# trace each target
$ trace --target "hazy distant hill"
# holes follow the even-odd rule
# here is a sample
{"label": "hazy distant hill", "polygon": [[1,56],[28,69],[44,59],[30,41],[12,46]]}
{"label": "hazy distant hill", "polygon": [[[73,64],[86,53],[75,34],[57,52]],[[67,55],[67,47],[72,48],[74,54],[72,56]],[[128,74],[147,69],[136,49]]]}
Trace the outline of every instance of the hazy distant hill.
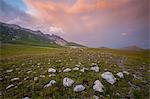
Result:
{"label": "hazy distant hill", "polygon": [[52,34],[53,35],[47,34],[45,34],[40,31],[34,31],[29,29],[23,28],[17,25],[13,24],[8,24],[0,22],[0,41],[3,43],[12,43],[32,45],[47,46],[52,46],[56,47],[65,46],[72,46],[72,45],[75,46],[82,47],[80,46],[84,47],[82,45],[74,43],[71,45],[70,42],[69,42],[65,40],[59,36]]}
{"label": "hazy distant hill", "polygon": [[129,46],[121,48],[123,50],[128,50],[137,51],[141,51],[145,49],[139,47],[135,45],[132,46]]}
{"label": "hazy distant hill", "polygon": [[110,49],[110,48],[103,46],[102,46],[98,48],[105,49]]}

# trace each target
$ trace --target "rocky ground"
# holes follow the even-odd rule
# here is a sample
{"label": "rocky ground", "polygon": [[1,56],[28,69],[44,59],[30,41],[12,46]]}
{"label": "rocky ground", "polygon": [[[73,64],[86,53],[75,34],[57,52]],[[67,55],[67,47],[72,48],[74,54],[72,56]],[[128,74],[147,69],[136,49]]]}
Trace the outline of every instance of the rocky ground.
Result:
{"label": "rocky ground", "polygon": [[82,49],[76,48],[41,48],[35,47],[11,46],[6,45],[1,49],[2,54],[0,68],[0,98],[9,99],[21,98],[28,99],[46,99],[51,98],[58,99],[62,98],[65,99],[69,98],[72,99],[76,98],[79,99],[88,98],[92,99],[107,98],[131,98],[148,99],[149,95],[149,75],[150,71],[149,68],[149,64],[148,51],[127,51],[108,49],[96,49],[86,48]]}

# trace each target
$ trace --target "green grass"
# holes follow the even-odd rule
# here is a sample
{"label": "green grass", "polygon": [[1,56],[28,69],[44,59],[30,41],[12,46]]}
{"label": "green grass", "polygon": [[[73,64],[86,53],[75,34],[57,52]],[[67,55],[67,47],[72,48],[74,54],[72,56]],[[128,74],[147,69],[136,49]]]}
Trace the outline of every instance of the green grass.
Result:
{"label": "green grass", "polygon": [[[78,98],[82,99],[84,97],[88,98],[94,95],[108,99],[111,97],[116,99],[117,98],[125,97],[129,96],[133,98],[145,99],[149,97],[148,95],[149,85],[148,86],[149,80],[149,62],[148,51],[126,51],[111,49],[106,49],[84,48],[80,49],[64,48],[39,47],[37,46],[17,45],[9,44],[2,44],[1,49],[0,77],[4,78],[4,80],[0,82],[0,90],[3,94],[0,98],[11,99],[16,99],[28,96],[34,99],[46,99],[52,97],[58,99],[62,98],[65,99],[69,97],[72,98]],[[89,71],[82,73],[79,71],[72,71],[68,73],[58,72],[54,73],[57,75],[54,77],[50,77],[47,75],[51,74],[47,72],[48,68],[52,67],[58,70],[63,70],[63,68],[71,68],[75,67],[75,65],[79,64],[83,67],[90,68],[92,63],[97,63],[100,68],[100,72],[98,73],[93,72]],[[111,85],[103,79],[101,78],[101,74],[107,70],[111,71],[117,79],[117,82],[113,85]],[[73,87],[77,84],[81,84],[85,78],[89,83],[89,85],[84,92],[78,93],[73,92]],[[105,89],[104,93],[100,93],[96,92],[92,89],[93,84],[96,79],[99,79],[102,83],[104,85]],[[69,88],[64,88],[62,81],[64,77],[68,77],[74,80],[75,84]],[[131,75],[125,75],[124,80],[117,77],[116,73],[124,70],[128,71]],[[56,84],[53,86],[46,89],[42,87],[52,79],[56,80]],[[12,83],[18,86],[7,90],[5,88]],[[10,79],[15,77],[19,77],[20,79],[19,81],[11,82]],[[9,73],[4,72],[9,69],[13,69],[13,72]],[[32,80],[35,76],[40,78],[37,81]],[[137,79],[132,76],[135,74],[141,79]],[[130,82],[137,87],[132,87],[128,82]],[[41,75],[45,75],[45,78],[38,77]],[[123,63],[117,63],[121,60],[123,60]],[[26,73],[31,70],[31,73]],[[28,79],[26,80],[23,79],[28,77]]]}

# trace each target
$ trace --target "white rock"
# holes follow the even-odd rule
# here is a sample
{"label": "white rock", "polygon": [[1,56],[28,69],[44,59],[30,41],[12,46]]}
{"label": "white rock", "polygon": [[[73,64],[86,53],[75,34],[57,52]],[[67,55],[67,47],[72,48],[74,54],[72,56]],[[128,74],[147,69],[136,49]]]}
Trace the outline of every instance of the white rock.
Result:
{"label": "white rock", "polygon": [[29,71],[27,72],[28,74],[32,72],[33,71]]}
{"label": "white rock", "polygon": [[104,79],[111,84],[114,84],[116,81],[116,79],[111,72],[105,72],[101,75],[103,79]]}
{"label": "white rock", "polygon": [[97,64],[96,63],[92,63],[92,66],[96,66]]}
{"label": "white rock", "polygon": [[98,80],[97,79],[94,83],[93,89],[96,91],[101,92],[103,92],[104,85],[103,87],[102,83]]}
{"label": "white rock", "polygon": [[29,79],[29,77],[28,75],[26,78],[23,79],[25,80]]}
{"label": "white rock", "polygon": [[78,64],[74,66],[79,67],[81,66]]}
{"label": "white rock", "polygon": [[88,68],[83,67],[80,71],[83,72],[88,71]]}
{"label": "white rock", "polygon": [[50,68],[49,67],[48,72],[55,73],[56,71],[56,69]]}
{"label": "white rock", "polygon": [[122,72],[118,72],[117,75],[118,77],[123,78],[124,78],[124,76]]}
{"label": "white rock", "polygon": [[123,73],[129,75],[129,72],[125,71],[123,71]]}
{"label": "white rock", "polygon": [[57,75],[54,74],[50,74],[49,77],[53,77]]}
{"label": "white rock", "polygon": [[13,78],[9,81],[14,81],[19,80],[19,78]]}
{"label": "white rock", "polygon": [[92,66],[90,70],[92,70],[96,72],[99,72],[99,67],[98,66],[94,66],[93,68]]}
{"label": "white rock", "polygon": [[75,93],[76,92],[80,92],[84,90],[86,88],[82,85],[76,85],[74,88]]}
{"label": "white rock", "polygon": [[16,70],[19,70],[21,68],[16,68]]}
{"label": "white rock", "polygon": [[59,74],[60,73],[63,71],[59,70]]}
{"label": "white rock", "polygon": [[94,96],[93,95],[94,99],[99,99],[99,97],[95,95]]}
{"label": "white rock", "polygon": [[80,69],[78,67],[74,67],[73,70],[76,71]]}
{"label": "white rock", "polygon": [[0,81],[2,81],[4,79],[0,77]]}
{"label": "white rock", "polygon": [[44,88],[47,88],[51,86],[57,82],[55,80],[51,80],[49,83],[44,86]]}
{"label": "white rock", "polygon": [[41,63],[37,63],[37,65],[41,65]]}
{"label": "white rock", "polygon": [[8,73],[9,73],[13,71],[13,69],[10,69],[5,71]]}
{"label": "white rock", "polygon": [[12,84],[8,86],[5,88],[8,89],[15,86],[15,85]]}
{"label": "white rock", "polygon": [[41,78],[45,78],[45,75],[40,75]]}
{"label": "white rock", "polygon": [[34,81],[38,80],[38,77],[34,77]]}
{"label": "white rock", "polygon": [[21,98],[24,99],[31,99],[28,97],[23,97],[25,98]]}
{"label": "white rock", "polygon": [[66,87],[70,87],[74,82],[75,81],[69,78],[65,77],[63,80],[63,85]]}
{"label": "white rock", "polygon": [[84,72],[85,72],[85,70],[83,68],[79,71]]}
{"label": "white rock", "polygon": [[67,68],[62,71],[64,72],[70,72],[72,70],[69,68]]}

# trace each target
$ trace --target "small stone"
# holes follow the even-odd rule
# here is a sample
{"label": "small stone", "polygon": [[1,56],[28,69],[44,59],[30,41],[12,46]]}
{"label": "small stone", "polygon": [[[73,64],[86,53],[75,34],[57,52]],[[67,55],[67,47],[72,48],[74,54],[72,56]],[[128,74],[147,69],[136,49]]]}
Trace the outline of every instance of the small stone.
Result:
{"label": "small stone", "polygon": [[94,96],[93,95],[94,99],[99,99],[99,97],[95,95]]}
{"label": "small stone", "polygon": [[70,72],[72,70],[69,68],[67,68],[62,71],[64,72]]}
{"label": "small stone", "polygon": [[59,70],[59,74],[60,73],[63,71]]}
{"label": "small stone", "polygon": [[51,80],[49,83],[44,86],[44,88],[47,88],[51,86],[57,82],[55,80]]}
{"label": "small stone", "polygon": [[11,79],[11,81],[15,81],[20,79],[18,78],[15,78]]}
{"label": "small stone", "polygon": [[124,76],[122,72],[118,72],[117,75],[118,77],[123,78],[124,78]]}
{"label": "small stone", "polygon": [[49,77],[53,77],[57,75],[54,74],[50,74]]}
{"label": "small stone", "polygon": [[41,65],[41,63],[37,63],[37,65]]}
{"label": "small stone", "polygon": [[31,73],[33,71],[28,71],[27,74]]}
{"label": "small stone", "polygon": [[0,81],[2,81],[4,79],[0,77]]}
{"label": "small stone", "polygon": [[123,73],[129,75],[129,72],[125,71],[123,71]]}
{"label": "small stone", "polygon": [[55,73],[56,71],[56,69],[50,68],[49,67],[48,72]]}
{"label": "small stone", "polygon": [[9,73],[13,71],[13,69],[10,69],[5,71],[8,73]]}
{"label": "small stone", "polygon": [[78,69],[80,68],[76,67],[72,69],[75,71],[80,70]]}
{"label": "small stone", "polygon": [[0,90],[0,96],[2,96],[2,92]]}
{"label": "small stone", "polygon": [[34,81],[38,80],[38,77],[34,77]]}
{"label": "small stone", "polygon": [[98,66],[94,66],[93,68],[92,66],[90,70],[92,70],[96,72],[99,72],[99,67]]}
{"label": "small stone", "polygon": [[45,78],[45,75],[40,75],[41,78]]}
{"label": "small stone", "polygon": [[7,85],[6,89],[9,89],[15,86],[15,85],[12,84],[8,86]]}
{"label": "small stone", "polygon": [[31,99],[28,97],[23,97],[25,98],[21,98],[24,99]]}
{"label": "small stone", "polygon": [[26,77],[26,78],[23,79],[25,80],[30,79],[28,78],[30,77]]}

